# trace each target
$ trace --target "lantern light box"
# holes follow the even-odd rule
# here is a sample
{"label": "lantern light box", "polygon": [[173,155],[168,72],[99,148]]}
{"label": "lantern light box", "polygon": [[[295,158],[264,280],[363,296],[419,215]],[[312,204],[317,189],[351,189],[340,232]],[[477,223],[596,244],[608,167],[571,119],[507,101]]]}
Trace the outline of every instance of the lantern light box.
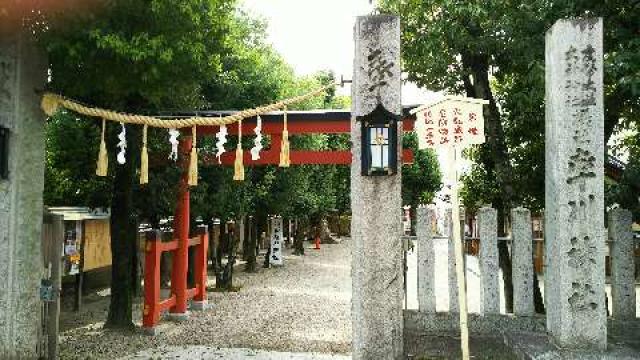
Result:
{"label": "lantern light box", "polygon": [[397,126],[401,116],[391,113],[380,104],[370,113],[356,119],[361,122],[362,153],[361,160],[363,176],[385,176],[397,174],[398,151],[398,147]]}

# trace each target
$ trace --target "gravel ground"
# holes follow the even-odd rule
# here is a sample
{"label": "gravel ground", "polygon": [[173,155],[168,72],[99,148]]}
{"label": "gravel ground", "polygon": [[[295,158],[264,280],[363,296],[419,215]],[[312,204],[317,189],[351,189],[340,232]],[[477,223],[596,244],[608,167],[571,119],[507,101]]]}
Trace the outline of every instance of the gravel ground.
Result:
{"label": "gravel ground", "polygon": [[245,360],[249,359],[254,360],[350,360],[351,356],[329,354],[313,353],[301,353],[281,352],[257,350],[242,348],[219,349],[203,346],[192,346],[187,348],[183,347],[166,347],[145,351],[133,356],[127,357],[121,360],[162,359],[192,359],[215,360],[223,359],[226,360]]}
{"label": "gravel ground", "polygon": [[[337,354],[349,353],[351,344],[351,317],[350,312],[351,290],[350,265],[350,245],[348,240],[340,244],[324,245],[320,251],[308,249],[304,257],[290,255],[290,251],[285,251],[285,267],[266,269],[260,268],[258,273],[249,274],[242,272],[242,266],[236,268],[234,275],[234,284],[242,287],[237,293],[209,293],[210,310],[192,313],[188,321],[179,323],[162,320],[156,336],[145,335],[139,328],[130,332],[107,330],[102,328],[109,304],[108,291],[95,293],[85,297],[83,310],[79,313],[63,311],[61,315],[61,359],[111,359],[129,356],[149,350],[168,351],[166,347],[177,346],[201,345],[208,349],[227,348],[247,348],[286,352],[311,352]],[[134,307],[134,320],[139,326],[141,321],[141,305],[139,300]]]}

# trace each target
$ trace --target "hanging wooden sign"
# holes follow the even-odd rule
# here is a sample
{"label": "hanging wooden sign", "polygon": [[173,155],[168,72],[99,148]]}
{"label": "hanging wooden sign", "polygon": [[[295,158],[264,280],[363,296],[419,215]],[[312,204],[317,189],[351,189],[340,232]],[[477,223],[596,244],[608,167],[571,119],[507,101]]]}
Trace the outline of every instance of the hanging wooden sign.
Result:
{"label": "hanging wooden sign", "polygon": [[489,104],[487,100],[476,99],[456,96],[447,96],[443,99],[420,107],[412,111],[416,116],[415,130],[418,136],[420,149],[456,146],[460,148],[469,145],[485,143],[484,130],[484,123],[482,105]]}

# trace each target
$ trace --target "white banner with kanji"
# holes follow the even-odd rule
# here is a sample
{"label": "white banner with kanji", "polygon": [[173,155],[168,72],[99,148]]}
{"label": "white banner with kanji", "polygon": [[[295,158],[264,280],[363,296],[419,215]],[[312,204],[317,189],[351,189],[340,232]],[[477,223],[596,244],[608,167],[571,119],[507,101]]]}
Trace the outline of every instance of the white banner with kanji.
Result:
{"label": "white banner with kanji", "polygon": [[447,147],[454,146],[460,148],[474,144],[480,144],[485,142],[484,129],[483,104],[489,104],[487,100],[453,96],[446,96],[445,98],[430,104],[424,105],[412,111],[416,116],[415,130],[418,137],[420,149]]}

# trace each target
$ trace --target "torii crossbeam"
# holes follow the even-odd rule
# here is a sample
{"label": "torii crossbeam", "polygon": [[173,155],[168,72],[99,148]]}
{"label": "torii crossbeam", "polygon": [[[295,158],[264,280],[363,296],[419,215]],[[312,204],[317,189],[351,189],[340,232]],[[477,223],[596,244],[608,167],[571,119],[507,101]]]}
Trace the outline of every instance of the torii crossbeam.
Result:
{"label": "torii crossbeam", "polygon": [[[347,110],[314,110],[312,111],[288,111],[288,129],[289,135],[296,135],[317,133],[332,134],[350,133],[350,125],[351,113]],[[271,136],[271,146],[261,151],[259,160],[252,160],[249,149],[243,149],[243,162],[245,166],[279,165],[280,149],[283,127],[283,112],[273,112],[262,115],[262,134]],[[320,151],[298,150],[292,149],[290,153],[290,160],[292,165],[312,164],[328,164],[347,165],[351,164],[352,157],[350,151]],[[405,111],[403,123],[403,131],[413,131],[415,117],[408,114],[409,107]],[[234,164],[235,156],[234,150],[223,153],[220,160],[221,165],[230,166]],[[215,135],[219,130],[219,126],[199,126],[197,130],[198,135]],[[243,134],[251,134],[256,125],[256,117],[243,120]],[[230,115],[233,111],[207,111],[197,113],[198,116],[209,116],[214,117]],[[212,154],[202,154],[201,162],[205,165],[218,165],[218,159]],[[413,152],[406,148],[403,153],[404,164],[409,164],[413,162]],[[227,125],[228,135],[238,135],[238,124]],[[197,115],[193,113],[172,113],[173,118],[183,116],[187,117]]]}

